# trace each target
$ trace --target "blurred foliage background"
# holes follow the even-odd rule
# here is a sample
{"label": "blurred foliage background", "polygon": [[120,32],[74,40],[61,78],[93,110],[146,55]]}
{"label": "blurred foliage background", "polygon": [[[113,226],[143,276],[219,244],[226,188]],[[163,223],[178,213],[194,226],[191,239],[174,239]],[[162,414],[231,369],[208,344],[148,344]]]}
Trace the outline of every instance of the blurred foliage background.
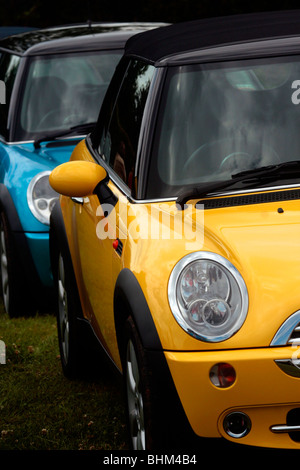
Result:
{"label": "blurred foliage background", "polygon": [[44,27],[62,24],[84,22],[88,20],[97,21],[157,21],[176,22],[196,19],[204,17],[217,16],[247,12],[292,9],[299,9],[299,1],[291,0],[282,1],[276,0],[271,1],[263,0],[242,1],[238,0],[127,0],[53,0],[49,1],[41,0],[0,0],[0,26],[27,26]]}

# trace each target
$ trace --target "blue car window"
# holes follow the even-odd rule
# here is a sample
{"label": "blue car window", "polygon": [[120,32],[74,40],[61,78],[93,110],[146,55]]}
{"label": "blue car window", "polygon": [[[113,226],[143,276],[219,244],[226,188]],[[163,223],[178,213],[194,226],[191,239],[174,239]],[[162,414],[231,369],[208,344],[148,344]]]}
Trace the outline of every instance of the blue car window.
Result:
{"label": "blue car window", "polygon": [[98,52],[89,53],[63,54],[48,57],[37,57],[32,59],[28,69],[27,78],[21,105],[18,133],[18,140],[28,140],[37,137],[41,133],[64,130],[74,126],[96,122],[101,104],[112,74],[121,55],[121,51]]}

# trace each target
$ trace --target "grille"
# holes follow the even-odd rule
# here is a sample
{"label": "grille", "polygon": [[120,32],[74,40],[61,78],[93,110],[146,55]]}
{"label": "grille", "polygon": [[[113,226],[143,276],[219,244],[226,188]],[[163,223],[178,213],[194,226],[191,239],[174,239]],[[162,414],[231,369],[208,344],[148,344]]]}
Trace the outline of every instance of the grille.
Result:
{"label": "grille", "polygon": [[299,310],[293,314],[289,317],[284,322],[277,331],[270,344],[272,346],[281,346],[293,344],[296,345],[300,345],[300,310]]}
{"label": "grille", "polygon": [[298,345],[300,345],[300,322],[294,329],[291,334],[288,341],[287,340],[287,344]]}
{"label": "grille", "polygon": [[226,197],[203,200],[198,201],[198,204],[203,204],[205,209],[212,209],[228,207],[246,205],[265,203],[272,202],[279,202],[283,201],[300,199],[300,189],[295,189],[297,190],[292,190],[272,192],[268,192],[264,193],[239,196]]}

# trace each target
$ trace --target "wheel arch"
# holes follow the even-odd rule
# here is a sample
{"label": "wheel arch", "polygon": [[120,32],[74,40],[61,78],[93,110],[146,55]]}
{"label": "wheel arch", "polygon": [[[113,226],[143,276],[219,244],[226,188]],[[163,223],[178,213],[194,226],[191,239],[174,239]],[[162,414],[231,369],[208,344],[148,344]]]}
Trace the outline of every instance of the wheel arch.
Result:
{"label": "wheel arch", "polygon": [[72,282],[73,282],[77,285],[70,251],[64,221],[63,215],[61,209],[60,203],[61,202],[57,201],[54,206],[52,210],[50,218],[49,241],[50,259],[52,272],[54,280],[56,279],[57,275],[57,271],[58,255],[60,251],[62,254],[69,273],[72,278]]}
{"label": "wheel arch", "polygon": [[124,268],[120,273],[117,279],[114,292],[114,315],[116,332],[119,346],[120,346],[122,339],[122,329],[128,316],[132,316],[134,322],[143,346],[146,349],[156,351],[162,351],[162,347],[153,319],[147,302],[141,287],[135,275],[128,268]]}
{"label": "wheel arch", "polygon": [[[122,367],[125,367],[125,357],[126,345],[124,339],[124,333],[127,319],[132,319],[142,346],[145,361],[142,369],[149,372],[149,381],[147,385],[147,397],[151,388],[153,400],[152,409],[153,413],[149,416],[154,432],[153,436],[159,436],[159,440],[154,443],[154,449],[157,447],[165,449],[173,448],[175,441],[174,430],[177,430],[176,437],[179,433],[179,442],[175,443],[176,448],[184,448],[197,439],[189,423],[181,402],[170,370],[147,302],[138,280],[130,270],[126,268],[120,272],[116,283],[114,295],[114,306],[115,324],[119,348],[121,356]],[[154,414],[158,416],[163,416],[165,425],[163,434],[161,432],[161,421],[152,418]],[[150,439],[151,449],[153,444]]]}
{"label": "wheel arch", "polygon": [[7,187],[2,183],[0,185],[0,211],[3,211],[5,213],[9,226],[10,230],[14,232],[23,232],[23,230],[17,210],[14,203],[11,195]]}
{"label": "wheel arch", "polygon": [[54,206],[51,213],[50,220],[49,238],[50,250],[50,257],[52,270],[54,269],[57,261],[56,258],[59,249],[61,250],[66,257],[68,261],[68,263],[71,262],[71,257],[69,249],[68,244],[67,236],[65,228],[64,221],[59,201],[57,201]]}
{"label": "wheel arch", "polygon": [[3,213],[11,238],[11,244],[15,259],[15,263],[18,267],[16,276],[19,280],[20,284],[26,286],[24,291],[23,298],[24,313],[28,314],[35,313],[35,309],[38,307],[43,309],[48,308],[47,305],[51,305],[52,299],[52,291],[51,287],[48,288],[43,285],[37,271],[30,249],[18,212],[8,188],[2,182],[0,185],[0,213]]}

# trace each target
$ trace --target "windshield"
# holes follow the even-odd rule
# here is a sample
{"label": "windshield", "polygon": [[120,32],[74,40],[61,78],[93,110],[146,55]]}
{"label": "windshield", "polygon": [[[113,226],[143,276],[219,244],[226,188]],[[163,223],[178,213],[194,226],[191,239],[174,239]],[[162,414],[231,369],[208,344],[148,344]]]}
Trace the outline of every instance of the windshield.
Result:
{"label": "windshield", "polygon": [[101,52],[69,54],[61,54],[54,56],[49,56],[32,58],[29,66],[21,104],[16,140],[30,140],[38,138],[41,134],[53,133],[56,129],[58,132],[82,124],[86,124],[97,121],[99,110],[108,85],[117,63],[121,56],[122,51],[113,50]]}
{"label": "windshield", "polygon": [[146,197],[175,197],[183,187],[193,186],[216,181],[227,181],[232,175],[243,171],[293,160],[300,160],[300,62],[294,58],[277,61],[271,59],[220,64],[212,66],[205,65],[173,67],[168,69],[166,83],[162,100],[150,170],[150,178]]}

